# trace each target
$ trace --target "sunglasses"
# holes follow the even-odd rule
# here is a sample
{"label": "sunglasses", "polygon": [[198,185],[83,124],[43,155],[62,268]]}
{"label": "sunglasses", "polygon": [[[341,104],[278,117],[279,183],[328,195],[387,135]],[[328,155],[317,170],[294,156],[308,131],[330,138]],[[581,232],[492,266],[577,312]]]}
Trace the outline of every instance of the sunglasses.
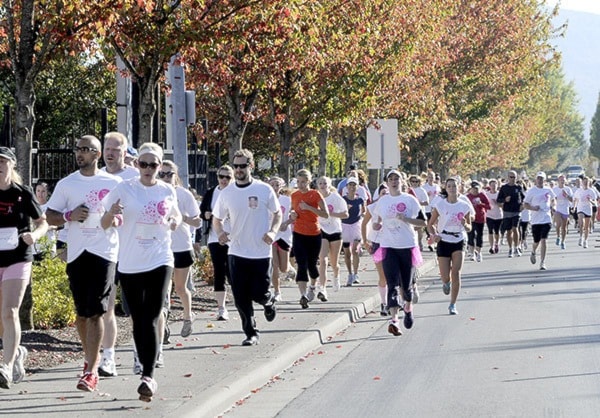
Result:
{"label": "sunglasses", "polygon": [[516,178],[516,176],[507,176],[510,178]]}
{"label": "sunglasses", "polygon": [[236,169],[246,169],[249,165],[248,163],[244,163],[242,164],[233,164],[233,167]]}
{"label": "sunglasses", "polygon": [[155,162],[149,163],[142,161],[138,161],[138,164],[139,168],[144,169],[146,169],[150,167],[151,169],[155,169],[159,167],[160,164]]}
{"label": "sunglasses", "polygon": [[75,146],[73,150],[74,153],[80,152],[83,153],[95,152],[99,151],[95,148],[89,147],[79,147]]}
{"label": "sunglasses", "polygon": [[158,174],[159,178],[163,178],[167,177],[171,178],[172,176],[173,178],[174,172],[164,172],[160,171]]}
{"label": "sunglasses", "polygon": [[220,179],[226,179],[230,180],[231,178],[231,176],[227,175],[223,175],[219,174],[218,177]]}

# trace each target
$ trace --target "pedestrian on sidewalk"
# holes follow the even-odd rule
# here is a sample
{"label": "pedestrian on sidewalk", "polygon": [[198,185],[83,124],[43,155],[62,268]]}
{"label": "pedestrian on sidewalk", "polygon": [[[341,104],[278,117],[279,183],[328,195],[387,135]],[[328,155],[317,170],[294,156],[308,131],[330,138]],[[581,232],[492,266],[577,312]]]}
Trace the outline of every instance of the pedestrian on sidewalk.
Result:
{"label": "pedestrian on sidewalk", "polygon": [[[205,233],[208,234],[207,244],[210,254],[213,267],[214,277],[213,289],[217,303],[217,320],[221,321],[225,321],[229,320],[229,313],[226,307],[226,301],[227,293],[226,282],[229,279],[228,254],[229,245],[225,244],[220,244],[217,235],[212,227],[213,209],[222,190],[229,186],[233,182],[234,175],[233,168],[228,165],[222,165],[217,171],[218,184],[207,190],[200,204],[201,218],[209,222]],[[230,224],[228,218],[223,221],[223,228],[226,233],[230,233]]]}
{"label": "pedestrian on sidewalk", "polygon": [[[319,217],[319,223],[321,230],[321,248],[319,258],[319,277],[323,290],[327,282],[327,271],[328,263],[331,267],[333,272],[333,289],[336,293],[340,288],[340,272],[339,261],[340,250],[342,246],[342,220],[349,216],[347,203],[332,185],[330,177],[322,176],[317,181],[317,187],[324,199],[328,209],[329,217],[325,218]],[[321,297],[327,299],[326,291]]]}
{"label": "pedestrian on sidewalk", "polygon": [[84,373],[77,385],[78,390],[95,391],[98,381],[99,353],[104,332],[103,316],[108,310],[111,291],[114,285],[116,265],[119,247],[117,231],[115,227],[102,228],[101,219],[106,211],[101,202],[103,197],[117,186],[123,180],[98,168],[98,162],[101,156],[101,143],[95,136],[86,135],[78,139],[74,150],[79,170],[59,181],[49,201],[46,215],[50,224],[58,226],[68,224],[67,247],[67,265],[66,270],[76,309],[76,325],[81,341],[84,354]]}
{"label": "pedestrian on sidewalk", "polygon": [[139,150],[138,164],[140,176],[121,183],[102,200],[107,211],[102,218],[102,227],[108,229],[119,226],[119,261],[118,268],[120,281],[128,303],[133,323],[133,334],[135,346],[142,366],[141,382],[137,390],[140,400],[150,403],[159,386],[153,376],[163,335],[159,331],[157,324],[161,315],[174,267],[174,257],[171,249],[172,231],[176,230],[182,220],[181,214],[177,206],[177,196],[173,187],[167,183],[158,181],[157,174],[162,165],[163,157],[162,147],[152,143],[145,143]]}
{"label": "pedestrian on sidewalk", "polygon": [[[255,163],[252,152],[246,149],[235,151],[233,158],[235,183],[222,190],[213,211],[213,227],[221,245],[229,244],[228,262],[231,286],[235,302],[246,338],[242,343],[245,347],[259,344],[259,335],[254,314],[253,301],[263,306],[265,318],[269,323],[276,318],[275,300],[269,289],[271,281],[272,265],[272,245],[281,223],[281,212],[279,202],[272,187],[252,176]],[[228,217],[230,221],[230,232],[224,231],[224,221]]]}
{"label": "pedestrian on sidewalk", "polygon": [[457,179],[450,178],[445,181],[445,192],[446,198],[441,198],[436,201],[432,210],[432,216],[428,222],[427,227],[437,245],[436,251],[444,295],[450,295],[450,304],[448,308],[450,315],[458,314],[456,303],[461,285],[461,270],[463,265],[466,234],[471,230],[472,208],[468,201],[459,198]]}
{"label": "pedestrian on sidewalk", "polygon": [[540,270],[546,270],[545,262],[547,245],[546,242],[551,228],[552,220],[551,212],[554,208],[555,204],[556,196],[552,189],[544,184],[547,175],[541,171],[537,173],[534,187],[529,188],[524,200],[524,208],[530,211],[530,218],[533,240],[532,251],[530,257],[531,264],[536,264],[536,252],[539,247],[540,250]]}
{"label": "pedestrian on sidewalk", "polygon": [[[25,375],[24,362],[27,355],[27,349],[21,345],[21,330],[19,316],[19,311],[27,286],[30,282],[33,258],[33,246],[48,230],[46,218],[31,189],[22,185],[22,181],[16,170],[17,159],[14,153],[8,147],[0,147],[0,304],[3,357],[0,367],[0,388],[9,389],[11,383],[20,383]],[[32,222],[36,229],[31,229]]]}
{"label": "pedestrian on sidewalk", "polygon": [[316,295],[316,282],[319,277],[318,263],[322,237],[318,218],[329,218],[329,212],[323,198],[319,192],[309,188],[312,178],[311,173],[305,169],[301,169],[296,173],[298,190],[292,194],[292,210],[289,217],[294,222],[293,239],[293,249],[296,260],[297,268],[296,282],[301,296],[299,302],[303,309],[307,308]]}
{"label": "pedestrian on sidewalk", "polygon": [[413,325],[413,280],[415,264],[421,260],[421,255],[418,245],[418,236],[415,228],[424,227],[426,218],[419,202],[415,197],[407,193],[402,192],[401,173],[392,169],[386,176],[389,193],[379,198],[373,214],[378,220],[372,227],[377,231],[381,230],[380,239],[380,244],[382,251],[382,265],[387,283],[388,292],[387,301],[392,318],[388,326],[388,332],[396,336],[402,335],[399,322],[399,312],[404,298],[404,327],[409,330]]}

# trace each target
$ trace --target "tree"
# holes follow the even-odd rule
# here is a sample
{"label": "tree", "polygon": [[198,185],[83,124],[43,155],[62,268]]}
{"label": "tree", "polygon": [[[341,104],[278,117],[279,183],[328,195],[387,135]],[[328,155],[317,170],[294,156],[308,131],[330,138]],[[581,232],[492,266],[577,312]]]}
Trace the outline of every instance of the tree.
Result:
{"label": "tree", "polygon": [[596,109],[591,121],[590,134],[590,148],[589,150],[591,155],[600,160],[600,93],[599,96]]}

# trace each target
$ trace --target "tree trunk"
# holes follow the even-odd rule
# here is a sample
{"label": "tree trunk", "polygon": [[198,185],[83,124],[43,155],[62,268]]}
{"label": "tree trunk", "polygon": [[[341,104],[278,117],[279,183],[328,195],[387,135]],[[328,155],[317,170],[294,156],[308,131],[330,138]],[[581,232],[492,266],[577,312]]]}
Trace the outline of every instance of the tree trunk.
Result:
{"label": "tree trunk", "polygon": [[15,99],[16,99],[16,124],[15,143],[17,162],[18,160],[17,169],[21,176],[24,185],[31,185],[31,164],[32,160],[31,153],[33,134],[35,123],[34,107],[35,103],[35,95],[33,83],[26,81],[22,86],[17,83]]}
{"label": "tree trunk", "polygon": [[244,125],[241,105],[241,93],[239,87],[235,85],[231,85],[228,90],[227,101],[227,105],[229,117],[228,134],[229,156],[231,156],[238,150],[242,149]]}
{"label": "tree trunk", "polygon": [[354,132],[350,129],[344,130],[342,141],[344,145],[345,151],[345,161],[346,159],[345,173],[347,172],[351,164],[353,164],[354,158],[354,147],[357,141],[358,137],[354,135]]}
{"label": "tree trunk", "polygon": [[327,142],[329,135],[329,131],[324,128],[319,131],[319,163],[318,176],[325,176],[327,169]]}
{"label": "tree trunk", "polygon": [[152,142],[153,134],[153,120],[157,109],[155,93],[155,85],[152,81],[138,80],[139,88],[139,112],[138,117],[139,123],[138,142],[137,142],[140,147],[143,143]]}

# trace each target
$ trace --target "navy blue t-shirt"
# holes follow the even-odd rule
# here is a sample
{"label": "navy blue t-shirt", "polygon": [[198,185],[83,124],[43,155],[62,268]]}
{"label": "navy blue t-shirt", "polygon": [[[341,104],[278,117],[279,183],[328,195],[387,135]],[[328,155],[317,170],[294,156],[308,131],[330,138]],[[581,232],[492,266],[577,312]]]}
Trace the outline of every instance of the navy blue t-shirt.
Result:
{"label": "navy blue t-shirt", "polygon": [[343,196],[343,198],[346,202],[348,206],[349,210],[349,217],[345,219],[342,219],[342,223],[347,224],[353,224],[359,221],[361,216],[361,208],[364,204],[364,200],[359,196],[355,196],[355,199],[351,200],[347,196]]}

